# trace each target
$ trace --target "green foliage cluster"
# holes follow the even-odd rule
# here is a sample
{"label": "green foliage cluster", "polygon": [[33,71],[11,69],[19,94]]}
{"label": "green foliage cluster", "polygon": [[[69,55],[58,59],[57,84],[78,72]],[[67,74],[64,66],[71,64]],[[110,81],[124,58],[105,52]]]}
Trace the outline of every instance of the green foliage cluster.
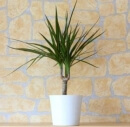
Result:
{"label": "green foliage cluster", "polygon": [[86,47],[92,42],[104,33],[99,33],[98,35],[99,29],[97,30],[88,37],[88,35],[94,27],[97,24],[95,23],[88,31],[84,31],[84,29],[80,35],[79,36],[80,25],[78,22],[75,27],[72,30],[71,23],[72,18],[76,5],[77,1],[74,6],[70,15],[69,17],[68,12],[66,12],[65,20],[65,24],[63,29],[62,30],[59,23],[57,7],[55,11],[55,26],[54,28],[52,24],[46,15],[46,24],[51,38],[50,40],[48,39],[41,33],[40,34],[46,42],[48,45],[49,46],[42,45],[44,44],[30,43],[19,40],[13,39],[14,40],[22,42],[26,45],[28,45],[27,48],[18,48],[10,47],[10,48],[21,51],[33,53],[38,55],[36,57],[31,59],[13,71],[14,72],[15,71],[24,65],[29,63],[29,64],[28,68],[32,66],[33,64],[38,62],[40,60],[45,57],[47,57],[55,61],[58,66],[60,67],[61,73],[61,77],[63,81],[63,87],[62,94],[66,95],[67,93],[67,83],[70,78],[70,70],[72,66],[80,62],[82,62],[90,65],[94,67],[96,67],[96,66],[86,61],[86,59],[92,56],[97,53],[96,52],[91,54],[92,55],[87,55],[88,53],[90,54],[90,51],[84,51],[85,47]]}

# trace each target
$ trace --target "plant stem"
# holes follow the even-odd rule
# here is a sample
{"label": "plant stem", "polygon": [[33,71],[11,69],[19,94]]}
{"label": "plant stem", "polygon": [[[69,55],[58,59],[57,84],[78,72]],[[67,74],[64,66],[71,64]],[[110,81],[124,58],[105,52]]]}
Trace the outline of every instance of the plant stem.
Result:
{"label": "plant stem", "polygon": [[70,78],[70,74],[67,73],[66,68],[64,73],[66,74],[63,74],[63,65],[60,66],[60,71],[62,82],[62,95],[67,95],[67,85],[68,81]]}
{"label": "plant stem", "polygon": [[67,95],[67,85],[68,79],[67,78],[63,79],[65,78],[61,79],[63,80],[62,91],[62,95]]}

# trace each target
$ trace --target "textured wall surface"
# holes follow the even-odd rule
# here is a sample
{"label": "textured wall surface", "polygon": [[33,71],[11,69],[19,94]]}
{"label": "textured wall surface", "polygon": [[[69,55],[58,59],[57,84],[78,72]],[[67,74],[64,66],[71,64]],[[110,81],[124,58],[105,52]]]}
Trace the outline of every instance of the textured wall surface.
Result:
{"label": "textured wall surface", "polygon": [[[71,10],[76,0],[0,0],[0,122],[20,122],[24,123],[27,122],[36,123],[47,122],[51,121],[48,95],[53,94],[61,94],[61,81],[59,77],[59,67],[52,67],[55,63],[46,58],[42,60],[26,71],[26,66],[18,70],[18,71],[7,77],[3,77],[20,65],[29,59],[34,56],[29,53],[17,52],[8,48],[7,45],[15,47],[24,47],[24,44],[5,38],[8,37],[23,40],[30,42],[44,43],[41,37],[38,33],[40,32],[49,38],[49,34],[45,24],[45,14],[47,14],[52,22],[54,22],[54,15],[55,5],[58,8],[61,26],[64,26],[64,16],[66,10]],[[98,66],[100,68],[94,68],[83,63],[74,66],[71,71],[71,79],[69,83],[68,94],[80,94],[84,96],[82,106],[81,122],[130,122],[130,0],[79,0],[72,21],[72,27],[79,21],[81,24],[81,28],[89,29],[97,20],[100,15],[100,19],[93,31],[97,30],[99,27],[102,31],[106,30],[105,34],[87,48],[94,50],[99,50],[99,52],[93,57],[89,59],[90,62]]]}

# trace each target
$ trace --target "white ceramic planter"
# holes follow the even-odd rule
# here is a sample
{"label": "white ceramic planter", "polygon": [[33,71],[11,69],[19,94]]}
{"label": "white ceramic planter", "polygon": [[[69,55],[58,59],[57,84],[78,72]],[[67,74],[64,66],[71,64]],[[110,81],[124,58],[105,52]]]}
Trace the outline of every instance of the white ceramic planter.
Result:
{"label": "white ceramic planter", "polygon": [[81,106],[82,100],[82,96],[76,95],[50,95],[50,103],[51,107],[52,119],[53,125],[57,125],[70,126],[70,125],[72,126],[77,125],[75,126],[79,125],[80,119]]}

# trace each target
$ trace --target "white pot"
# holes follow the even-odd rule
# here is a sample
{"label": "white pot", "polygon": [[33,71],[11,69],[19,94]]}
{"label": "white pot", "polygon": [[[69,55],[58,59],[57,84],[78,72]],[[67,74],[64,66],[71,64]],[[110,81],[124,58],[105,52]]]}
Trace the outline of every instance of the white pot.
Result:
{"label": "white pot", "polygon": [[51,107],[52,119],[53,125],[57,125],[70,126],[79,125],[80,119],[81,106],[82,100],[82,96],[76,95],[50,95],[50,103]]}

